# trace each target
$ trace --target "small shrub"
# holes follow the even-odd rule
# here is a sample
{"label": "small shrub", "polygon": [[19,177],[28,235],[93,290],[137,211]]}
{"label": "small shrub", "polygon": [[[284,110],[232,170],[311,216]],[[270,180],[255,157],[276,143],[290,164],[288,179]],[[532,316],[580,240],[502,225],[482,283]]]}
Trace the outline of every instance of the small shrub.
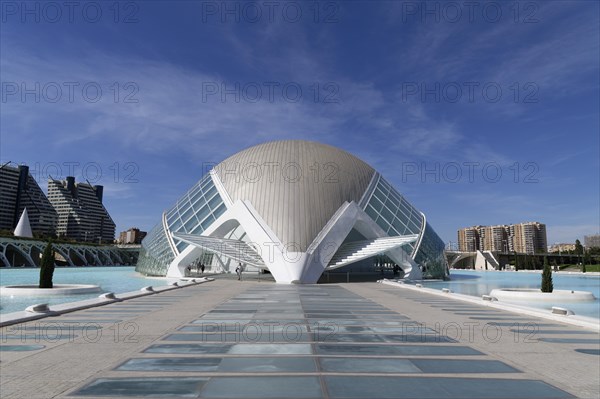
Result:
{"label": "small shrub", "polygon": [[544,266],[542,276],[541,291],[550,293],[553,292],[552,272],[547,260],[547,257],[544,257]]}
{"label": "small shrub", "polygon": [[39,288],[53,288],[53,275],[55,267],[55,254],[50,241],[44,249],[40,265],[40,271]]}

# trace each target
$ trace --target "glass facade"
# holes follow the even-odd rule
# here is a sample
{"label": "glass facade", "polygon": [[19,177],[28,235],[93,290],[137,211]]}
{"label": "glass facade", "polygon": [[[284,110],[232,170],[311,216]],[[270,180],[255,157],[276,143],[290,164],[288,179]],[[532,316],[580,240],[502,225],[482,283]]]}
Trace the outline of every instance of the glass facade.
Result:
{"label": "glass facade", "polygon": [[446,256],[445,255],[445,245],[441,238],[438,236],[427,222],[420,245],[414,261],[423,267],[423,278],[441,278],[449,274]]}
{"label": "glass facade", "polygon": [[[423,215],[407,201],[388,183],[381,177],[380,177],[372,196],[366,206],[365,211],[389,236],[393,236],[415,234],[420,234],[423,226]],[[415,250],[415,243],[405,246],[413,257]]]}
{"label": "glass facade", "polygon": [[444,243],[424,219],[423,215],[414,207],[392,186],[380,176],[372,195],[364,210],[389,236],[416,234],[422,235],[419,247],[419,241],[403,247],[422,268],[424,277],[431,278],[441,278],[445,276],[447,269],[444,251],[445,247]]}
{"label": "glass facade", "polygon": [[[171,233],[201,234],[220,216],[226,211],[226,207],[214,184],[210,174],[207,174],[177,201],[175,205],[164,213],[163,220],[154,227],[143,241],[136,271],[149,275],[164,276],[167,272],[168,267],[178,254],[186,248],[188,244],[175,239],[172,246],[169,241]],[[399,192],[380,176],[369,200],[363,210],[390,236],[397,236],[415,234],[420,236],[418,241],[402,247],[422,269],[424,278],[443,278],[447,273],[447,264],[445,258],[443,242],[425,220],[424,216],[402,196]]]}
{"label": "glass facade", "polygon": [[167,236],[170,232],[176,232],[192,234],[200,234],[204,231],[220,216],[226,211],[226,207],[213,182],[210,174],[206,174],[203,178],[181,197],[173,207],[165,213],[168,232],[165,232],[162,222],[155,226],[142,243],[142,248],[136,271],[149,275],[165,275],[169,264],[188,244],[174,240],[177,253],[174,253],[169,244]]}
{"label": "glass facade", "polygon": [[174,258],[174,254],[168,242],[166,233],[161,222],[153,228],[143,240],[136,268],[136,271],[149,275],[162,276],[166,274],[166,268]]}

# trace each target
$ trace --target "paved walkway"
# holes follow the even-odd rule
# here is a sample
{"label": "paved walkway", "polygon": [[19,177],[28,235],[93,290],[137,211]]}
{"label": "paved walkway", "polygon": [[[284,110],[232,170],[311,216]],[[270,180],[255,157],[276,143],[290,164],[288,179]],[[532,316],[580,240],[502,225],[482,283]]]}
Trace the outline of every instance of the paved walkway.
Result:
{"label": "paved walkway", "polygon": [[221,279],[212,282],[8,327],[1,329],[0,398],[189,397],[224,398],[566,398],[573,396],[595,398],[600,396],[600,351],[598,334],[575,327],[375,283],[328,284],[307,286],[290,286],[264,282]]}

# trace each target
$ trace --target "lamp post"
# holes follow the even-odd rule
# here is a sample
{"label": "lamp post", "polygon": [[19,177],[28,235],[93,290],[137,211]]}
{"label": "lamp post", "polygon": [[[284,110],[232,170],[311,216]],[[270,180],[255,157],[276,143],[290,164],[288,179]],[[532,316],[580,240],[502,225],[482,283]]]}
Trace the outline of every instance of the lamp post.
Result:
{"label": "lamp post", "polygon": [[[472,245],[471,248],[476,254],[477,250],[476,241],[476,237],[474,235],[471,237],[471,241]],[[472,258],[472,269],[475,270],[475,266],[476,258],[477,254],[476,256]]]}

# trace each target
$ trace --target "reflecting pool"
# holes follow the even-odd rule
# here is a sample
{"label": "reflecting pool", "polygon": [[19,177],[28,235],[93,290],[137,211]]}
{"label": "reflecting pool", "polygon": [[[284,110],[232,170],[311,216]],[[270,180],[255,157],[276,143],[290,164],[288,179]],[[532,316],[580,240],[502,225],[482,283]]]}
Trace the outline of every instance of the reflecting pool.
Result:
{"label": "reflecting pool", "polygon": [[[486,271],[459,270],[452,270],[450,275],[451,281],[423,281],[422,284],[426,287],[436,289],[448,288],[454,292],[478,297],[489,294],[492,289],[503,288],[540,288],[541,282],[541,272]],[[541,303],[517,301],[508,303],[551,310],[552,306],[566,307],[578,315],[600,319],[600,275],[594,275],[552,273],[554,290],[564,290],[587,291],[592,292],[596,299],[590,302],[570,303]]]}
{"label": "reflecting pool", "polygon": [[[112,266],[108,267],[61,267],[55,269],[53,280],[55,284],[92,284],[99,285],[103,292],[123,293],[138,290],[143,287],[150,285],[159,286],[166,285],[171,281],[176,281],[176,279],[152,278],[145,277],[135,272],[135,267],[129,266]],[[0,313],[10,313],[24,310],[28,306],[38,303],[46,303],[53,305],[98,297],[99,293],[94,294],[62,296],[9,297],[3,296],[0,303]],[[37,284],[39,280],[40,268],[0,268],[0,285]]]}

